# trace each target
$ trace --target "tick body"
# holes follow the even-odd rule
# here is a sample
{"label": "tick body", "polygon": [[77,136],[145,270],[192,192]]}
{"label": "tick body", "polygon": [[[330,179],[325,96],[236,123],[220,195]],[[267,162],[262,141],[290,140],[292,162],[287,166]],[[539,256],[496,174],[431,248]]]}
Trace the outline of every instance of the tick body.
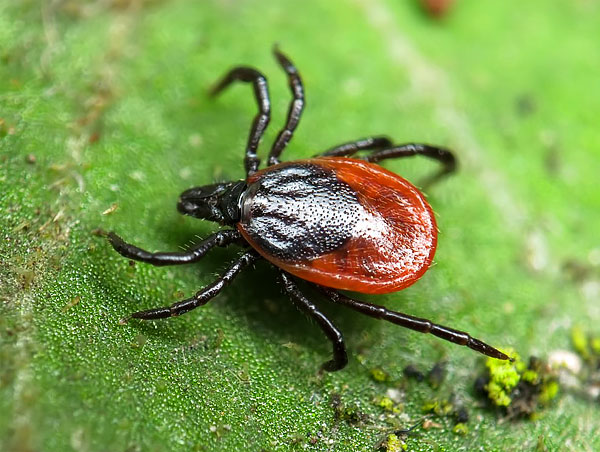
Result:
{"label": "tick body", "polygon": [[362,139],[338,145],[310,159],[280,163],[280,155],[292,137],[304,108],[304,90],[298,71],[287,57],[275,48],[274,54],[287,76],[293,97],[285,126],[279,133],[269,152],[267,168],[260,170],[257,148],[270,119],[270,105],[266,78],[254,68],[242,66],[233,68],[211,91],[217,94],[235,81],[252,83],[259,110],[250,129],[245,155],[245,180],[194,187],[181,193],[177,206],[180,213],[219,223],[225,228],[206,238],[186,252],[152,253],[127,243],[114,233],[107,234],[112,247],[125,257],[155,265],[176,265],[196,262],[216,246],[237,245],[245,249],[219,278],[189,298],[171,305],[134,313],[124,319],[134,318],[149,320],[180,315],[210,301],[246,267],[263,258],[278,268],[280,281],[294,303],[315,321],[332,343],[334,358],[321,366],[328,371],[343,369],[348,360],[342,333],[297,286],[298,278],[311,284],[326,298],[370,316],[421,332],[428,333],[499,359],[510,359],[505,354],[466,333],[347,296],[339,289],[369,294],[377,294],[398,291],[416,282],[431,264],[437,244],[437,228],[432,210],[420,191],[402,177],[376,164],[385,159],[422,156],[438,161],[443,167],[427,181],[428,186],[456,168],[453,152],[440,147],[415,143],[396,145],[387,137],[380,136]]}
{"label": "tick body", "polygon": [[279,164],[256,173],[248,178],[248,187],[242,199],[242,215],[237,227],[249,244],[264,257],[278,267],[295,276],[327,287],[372,294],[393,292],[411,285],[424,273],[431,263],[436,248],[437,230],[432,210],[420,192],[405,179],[376,165],[355,159],[336,157],[324,157]]}

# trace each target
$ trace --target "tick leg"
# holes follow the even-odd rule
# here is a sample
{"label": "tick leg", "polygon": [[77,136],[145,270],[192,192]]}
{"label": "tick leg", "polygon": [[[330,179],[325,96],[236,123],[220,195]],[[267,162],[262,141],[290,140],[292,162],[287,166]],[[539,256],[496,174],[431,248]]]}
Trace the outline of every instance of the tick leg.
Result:
{"label": "tick leg", "polygon": [[330,320],[302,293],[289,275],[281,271],[280,276],[286,291],[291,297],[295,305],[306,314],[315,320],[332,343],[333,347],[333,359],[324,363],[322,369],[328,371],[335,371],[340,370],[345,367],[348,361],[345,344],[342,334]]}
{"label": "tick leg", "polygon": [[360,151],[371,150],[377,150],[387,148],[393,146],[392,140],[385,136],[378,136],[374,137],[369,137],[346,143],[333,147],[316,156],[325,156],[348,157]]}
{"label": "tick leg", "polygon": [[231,69],[210,91],[210,95],[215,96],[235,81],[239,81],[253,84],[254,92],[259,110],[252,123],[246,148],[245,161],[245,168],[247,175],[256,172],[260,164],[260,160],[257,156],[257,149],[260,141],[270,121],[270,104],[267,81],[264,75],[255,69],[249,67],[242,66]]}
{"label": "tick leg", "polygon": [[108,240],[115,250],[123,256],[130,259],[147,263],[157,266],[184,264],[196,262],[200,260],[210,250],[216,246],[224,247],[236,241],[241,241],[241,234],[236,230],[221,230],[203,240],[188,251],[180,252],[160,252],[152,253],[125,242],[120,236],[113,232],[108,232]]}
{"label": "tick leg", "polygon": [[332,289],[319,286],[320,290],[333,302],[344,305],[369,316],[396,324],[419,332],[432,334],[438,337],[451,342],[468,347],[485,355],[502,360],[512,360],[505,354],[478,339],[472,338],[468,333],[433,323],[429,320],[411,316],[398,312],[389,310],[384,307],[361,301],[350,298]]}
{"label": "tick leg", "polygon": [[425,186],[429,186],[443,177],[455,171],[457,166],[456,158],[450,150],[443,148],[426,144],[412,143],[407,143],[380,150],[364,157],[364,160],[372,163],[376,163],[388,159],[410,157],[420,155],[439,161],[443,165],[441,170],[426,179],[422,184]]}
{"label": "tick leg", "polygon": [[180,301],[169,306],[157,308],[136,312],[127,317],[123,318],[119,323],[125,323],[131,318],[135,318],[145,320],[165,318],[181,315],[189,311],[205,304],[221,292],[222,289],[226,286],[246,267],[261,257],[253,251],[242,255],[215,281],[198,292],[191,298]]}
{"label": "tick leg", "polygon": [[305,104],[304,91],[301,79],[297,70],[293,63],[282,53],[275,47],[273,51],[275,56],[279,63],[286,73],[288,77],[289,86],[293,95],[293,100],[289,107],[286,123],[284,127],[279,133],[270,151],[268,159],[268,165],[273,165],[279,163],[279,157],[291,139],[298,124]]}

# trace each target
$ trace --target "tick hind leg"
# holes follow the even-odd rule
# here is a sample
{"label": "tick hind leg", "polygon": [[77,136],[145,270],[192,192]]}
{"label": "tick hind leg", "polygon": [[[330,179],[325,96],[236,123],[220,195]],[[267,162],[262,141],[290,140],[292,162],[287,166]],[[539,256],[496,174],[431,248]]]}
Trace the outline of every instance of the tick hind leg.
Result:
{"label": "tick hind leg", "polygon": [[424,181],[422,185],[428,186],[456,170],[457,164],[455,156],[450,150],[444,148],[426,144],[412,143],[398,145],[394,145],[388,137],[382,136],[376,136],[342,144],[329,149],[317,156],[326,156],[349,157],[361,151],[375,151],[361,158],[372,163],[376,163],[388,159],[410,157],[420,155],[439,161],[442,165],[442,168]]}
{"label": "tick hind leg", "polygon": [[392,140],[385,136],[376,136],[374,137],[369,137],[350,142],[344,143],[331,148],[316,156],[349,157],[360,151],[373,150],[379,150],[393,146]]}
{"label": "tick hind leg", "polygon": [[257,171],[260,164],[260,160],[257,156],[257,149],[260,141],[270,121],[270,102],[267,81],[264,75],[252,67],[240,66],[232,69],[210,90],[210,95],[213,96],[217,95],[235,81],[239,81],[253,84],[254,92],[259,110],[252,123],[247,143],[244,163],[247,175],[250,175]]}
{"label": "tick hind leg", "polygon": [[437,172],[430,176],[422,182],[422,185],[429,186],[449,174],[455,171],[457,167],[457,162],[453,152],[445,148],[425,144],[415,143],[407,143],[409,144],[395,145],[390,148],[382,149],[364,157],[364,160],[373,163],[377,163],[384,160],[389,159],[409,157],[420,155],[431,159],[436,160],[442,164],[442,168]]}
{"label": "tick hind leg", "polygon": [[235,230],[222,230],[211,235],[187,251],[181,252],[149,252],[126,242],[114,232],[109,232],[107,236],[110,243],[117,252],[126,258],[159,266],[185,264],[196,262],[206,255],[208,251],[217,246],[224,247],[235,242],[242,242],[241,234]]}
{"label": "tick hind leg", "polygon": [[260,258],[258,254],[253,251],[245,253],[241,256],[216,280],[198,292],[192,297],[173,304],[169,306],[162,307],[136,312],[122,319],[119,323],[126,323],[129,319],[134,318],[146,320],[166,318],[181,315],[189,311],[205,304],[217,295],[245,268]]}
{"label": "tick hind leg", "polygon": [[289,86],[293,95],[293,99],[289,107],[286,123],[284,127],[279,133],[270,151],[268,159],[268,165],[273,165],[279,163],[279,157],[291,139],[298,124],[305,104],[304,95],[304,90],[300,76],[294,64],[282,53],[275,47],[273,51],[275,56],[279,63],[286,73],[288,77]]}
{"label": "tick hind leg", "polygon": [[289,275],[285,272],[281,272],[280,277],[287,293],[291,296],[292,300],[296,306],[315,321],[320,327],[331,342],[333,346],[333,359],[324,363],[322,369],[328,371],[335,371],[343,369],[346,365],[348,361],[345,344],[341,333],[331,321],[302,293]]}
{"label": "tick hind leg", "polygon": [[429,333],[448,341],[468,347],[487,356],[503,360],[511,360],[507,355],[479,340],[472,337],[467,333],[447,327],[433,323],[428,320],[411,316],[398,312],[389,310],[384,307],[350,298],[340,293],[335,290],[323,287],[318,287],[332,302],[344,305],[369,316],[386,321],[423,333]]}

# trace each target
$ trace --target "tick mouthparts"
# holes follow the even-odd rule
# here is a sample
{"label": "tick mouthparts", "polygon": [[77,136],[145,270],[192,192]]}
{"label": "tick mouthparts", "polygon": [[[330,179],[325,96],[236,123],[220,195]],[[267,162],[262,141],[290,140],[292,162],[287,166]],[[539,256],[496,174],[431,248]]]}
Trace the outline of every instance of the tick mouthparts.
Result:
{"label": "tick mouthparts", "polygon": [[198,198],[194,198],[193,194],[185,192],[179,197],[177,204],[177,208],[178,212],[184,215],[189,215],[193,216],[195,211],[197,211],[199,206],[201,206],[201,202]]}
{"label": "tick mouthparts", "polygon": [[177,202],[177,211],[183,214],[187,211],[189,206],[187,206],[185,205],[186,201],[184,201],[182,197],[179,197],[178,201]]}
{"label": "tick mouthparts", "polygon": [[130,314],[129,316],[126,316],[120,319],[118,323],[121,325],[123,325],[127,324],[130,319],[132,318]]}

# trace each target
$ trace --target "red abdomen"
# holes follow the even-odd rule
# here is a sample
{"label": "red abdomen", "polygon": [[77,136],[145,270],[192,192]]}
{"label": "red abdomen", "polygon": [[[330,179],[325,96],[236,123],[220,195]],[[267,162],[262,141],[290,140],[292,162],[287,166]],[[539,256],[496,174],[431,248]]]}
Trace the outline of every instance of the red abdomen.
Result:
{"label": "red abdomen", "polygon": [[249,243],[269,261],[286,271],[303,279],[328,287],[366,293],[386,293],[403,289],[418,280],[431,264],[437,244],[437,230],[433,212],[421,193],[405,179],[377,165],[356,159],[335,157],[323,157],[278,164],[253,174],[247,181],[248,187],[242,199],[242,216],[238,229]]}

